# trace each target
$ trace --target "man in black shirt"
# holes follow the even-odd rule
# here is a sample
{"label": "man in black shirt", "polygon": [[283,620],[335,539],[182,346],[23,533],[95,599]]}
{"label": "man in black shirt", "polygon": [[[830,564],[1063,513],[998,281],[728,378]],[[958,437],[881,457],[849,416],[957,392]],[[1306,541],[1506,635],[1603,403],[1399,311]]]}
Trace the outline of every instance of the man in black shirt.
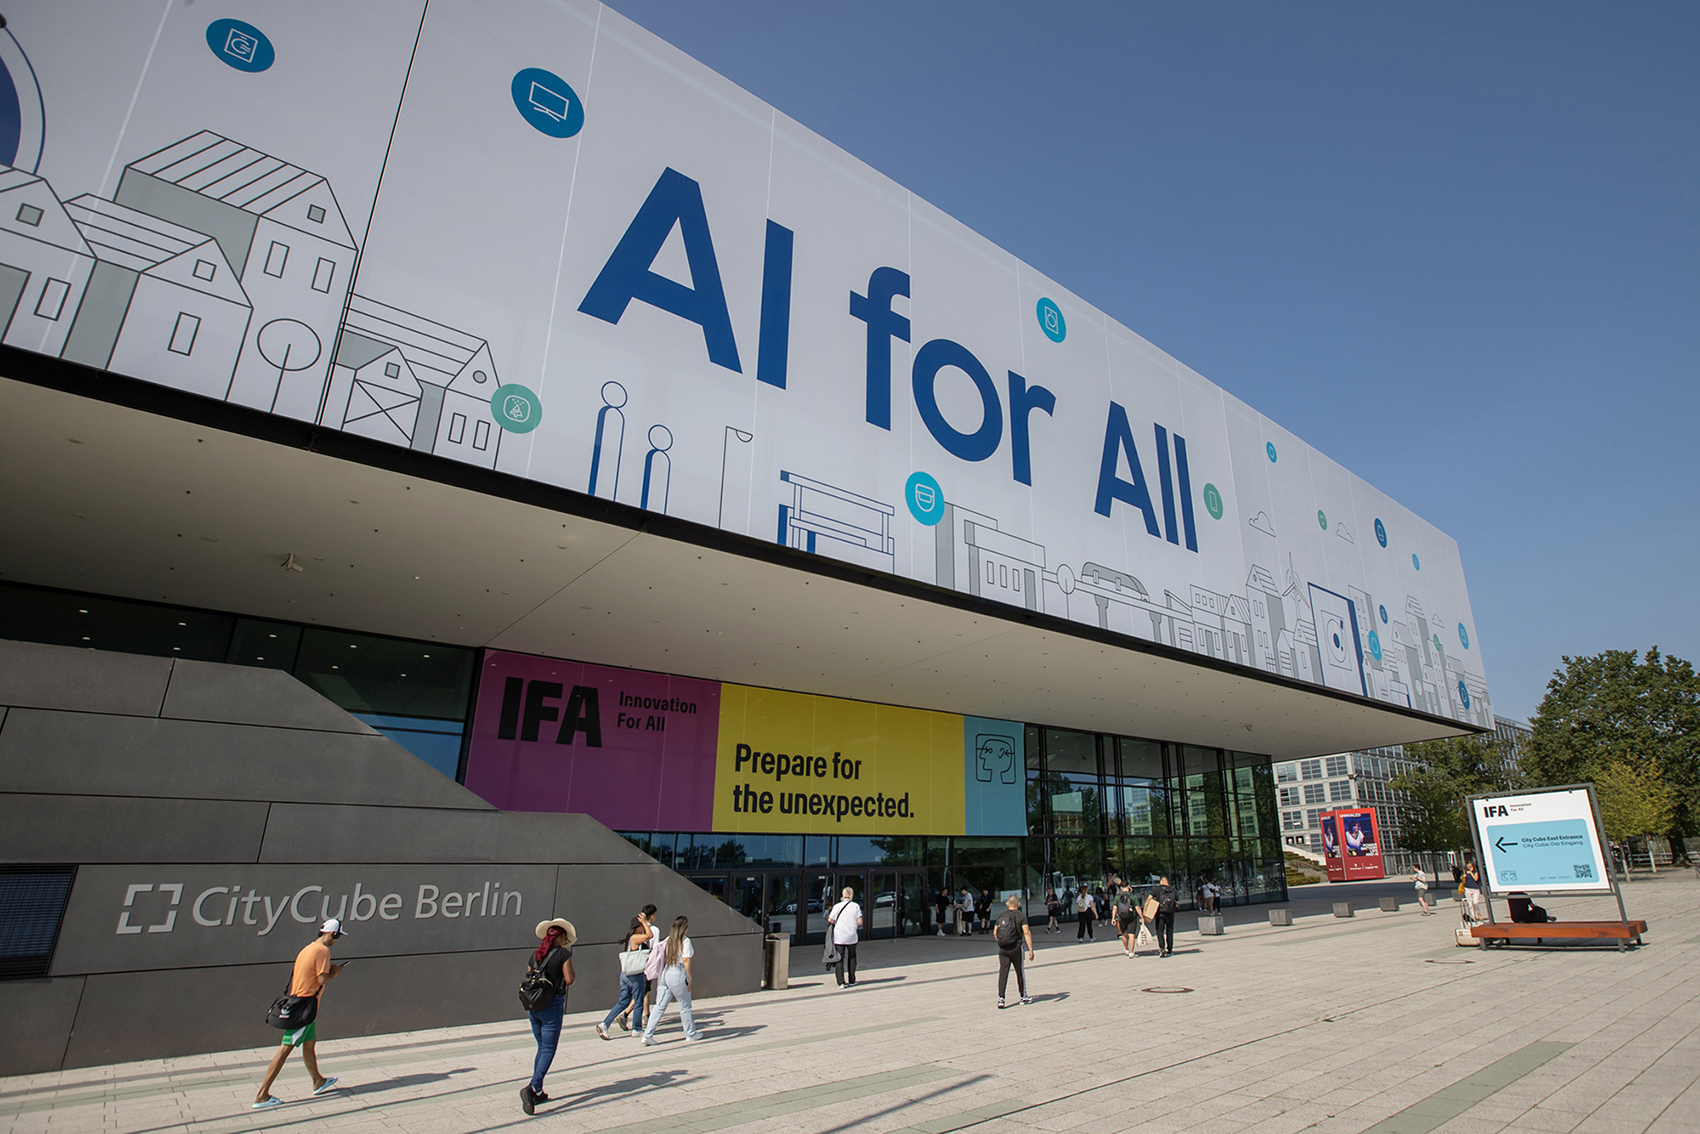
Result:
{"label": "man in black shirt", "polygon": [[1023,949],[1029,962],[1034,958],[1033,941],[1027,917],[1021,909],[1022,899],[1013,893],[1005,901],[1006,909],[997,916],[992,933],[998,949],[999,967],[997,1008],[1007,1007],[1005,997],[1008,976],[1011,966],[1015,970],[1021,1004],[1032,1004],[1026,990],[1022,955]]}
{"label": "man in black shirt", "polygon": [[1174,917],[1178,904],[1179,898],[1177,890],[1171,885],[1167,876],[1163,876],[1156,887],[1152,889],[1151,894],[1158,902],[1155,924],[1155,930],[1160,957],[1166,957],[1171,954]]}

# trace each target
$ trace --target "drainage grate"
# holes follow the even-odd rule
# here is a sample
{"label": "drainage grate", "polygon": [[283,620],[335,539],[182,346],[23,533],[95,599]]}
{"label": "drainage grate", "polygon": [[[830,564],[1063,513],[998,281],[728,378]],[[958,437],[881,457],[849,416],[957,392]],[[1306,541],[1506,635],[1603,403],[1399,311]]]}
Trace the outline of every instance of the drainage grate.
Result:
{"label": "drainage grate", "polygon": [[1427,958],[1424,963],[1443,964],[1474,964],[1474,960],[1461,958],[1453,959],[1447,959]]}

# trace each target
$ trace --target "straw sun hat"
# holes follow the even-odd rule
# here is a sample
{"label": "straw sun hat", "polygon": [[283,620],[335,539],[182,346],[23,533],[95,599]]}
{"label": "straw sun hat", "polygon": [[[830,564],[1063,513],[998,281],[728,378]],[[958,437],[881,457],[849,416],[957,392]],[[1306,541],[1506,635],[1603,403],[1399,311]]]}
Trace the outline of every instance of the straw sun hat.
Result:
{"label": "straw sun hat", "polygon": [[557,917],[556,919],[540,922],[536,928],[536,936],[540,939],[544,938],[551,927],[558,927],[563,931],[566,947],[571,948],[576,942],[576,930],[571,922]]}

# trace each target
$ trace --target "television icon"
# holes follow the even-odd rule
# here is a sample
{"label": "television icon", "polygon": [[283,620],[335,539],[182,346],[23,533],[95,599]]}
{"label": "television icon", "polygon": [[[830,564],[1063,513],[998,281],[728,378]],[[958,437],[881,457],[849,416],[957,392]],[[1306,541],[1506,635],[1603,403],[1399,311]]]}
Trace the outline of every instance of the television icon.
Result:
{"label": "television icon", "polygon": [[565,121],[570,111],[571,101],[570,96],[544,86],[537,81],[533,81],[530,87],[529,102],[533,108],[557,121]]}
{"label": "television icon", "polygon": [[225,53],[246,63],[254,63],[259,47],[258,39],[235,28],[230,28],[223,49]]}

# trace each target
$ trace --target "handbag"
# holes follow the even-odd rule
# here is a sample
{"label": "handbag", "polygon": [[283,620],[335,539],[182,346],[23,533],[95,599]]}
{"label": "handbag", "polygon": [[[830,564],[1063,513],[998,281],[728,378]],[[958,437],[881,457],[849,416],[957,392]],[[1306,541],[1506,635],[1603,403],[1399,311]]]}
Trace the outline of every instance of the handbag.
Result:
{"label": "handbag", "polygon": [[287,984],[285,994],[274,1001],[266,1015],[266,1024],[285,1031],[294,1031],[314,1022],[318,1003],[318,996],[301,997],[290,995]]}
{"label": "handbag", "polygon": [[650,958],[650,950],[645,947],[633,950],[623,951],[618,954],[621,974],[627,976],[643,974]]}

